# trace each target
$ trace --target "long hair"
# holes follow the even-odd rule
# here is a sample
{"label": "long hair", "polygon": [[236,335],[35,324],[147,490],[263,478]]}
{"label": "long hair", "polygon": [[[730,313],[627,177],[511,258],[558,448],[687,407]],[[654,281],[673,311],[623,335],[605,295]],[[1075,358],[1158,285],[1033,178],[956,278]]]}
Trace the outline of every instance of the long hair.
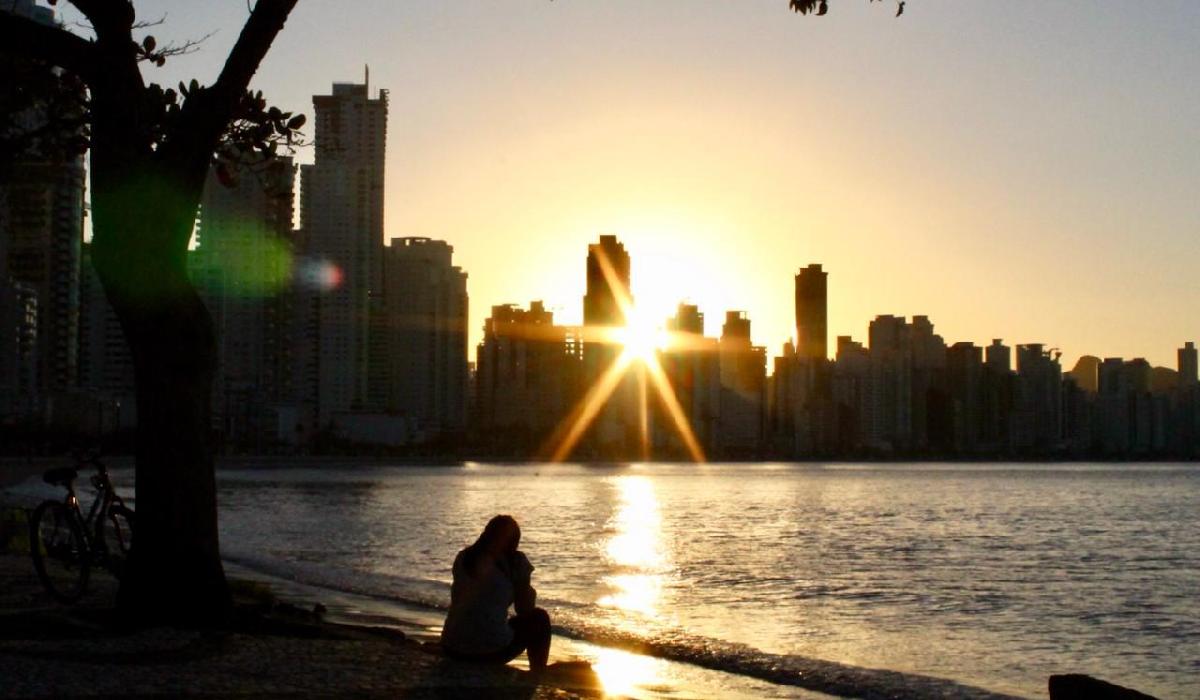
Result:
{"label": "long hair", "polygon": [[479,573],[479,567],[484,561],[484,557],[491,554],[502,567],[506,567],[510,558],[517,552],[521,534],[519,526],[512,516],[502,514],[494,517],[489,521],[476,541],[463,550],[463,561],[468,571],[474,574]]}

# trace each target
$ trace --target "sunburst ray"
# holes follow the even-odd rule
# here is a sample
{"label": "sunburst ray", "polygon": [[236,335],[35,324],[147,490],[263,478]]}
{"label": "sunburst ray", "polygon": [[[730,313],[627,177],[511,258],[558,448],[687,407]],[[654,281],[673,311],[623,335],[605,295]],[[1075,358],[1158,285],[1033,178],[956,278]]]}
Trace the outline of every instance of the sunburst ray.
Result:
{"label": "sunburst ray", "polygon": [[[633,367],[638,370],[638,410],[641,456],[645,461],[650,455],[649,393],[647,383],[647,375],[672,424],[693,460],[699,462],[705,461],[705,456],[667,375],[659,361],[657,348],[642,348],[634,354],[629,323],[635,316],[631,297],[604,251],[598,250],[597,261],[627,326],[584,326],[581,331],[585,343],[625,346],[623,350],[587,390],[585,394],[555,430],[542,452],[555,462],[562,461],[569,456],[613,394],[624,375]],[[664,341],[670,349],[692,352],[709,350],[712,346],[703,342],[693,334],[673,332],[664,334]]]}

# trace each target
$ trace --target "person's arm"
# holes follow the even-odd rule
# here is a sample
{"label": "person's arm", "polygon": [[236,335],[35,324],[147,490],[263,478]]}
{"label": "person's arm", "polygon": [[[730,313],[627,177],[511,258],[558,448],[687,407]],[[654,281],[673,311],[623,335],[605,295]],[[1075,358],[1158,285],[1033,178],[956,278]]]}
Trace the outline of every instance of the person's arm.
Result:
{"label": "person's arm", "polygon": [[536,591],[531,585],[527,585],[522,589],[516,591],[514,605],[515,610],[518,615],[526,614],[531,612],[535,609],[536,603]]}
{"label": "person's arm", "polygon": [[519,616],[533,611],[536,605],[537,594],[531,583],[531,576],[533,567],[523,553],[518,552],[513,562],[514,604],[515,611]]}

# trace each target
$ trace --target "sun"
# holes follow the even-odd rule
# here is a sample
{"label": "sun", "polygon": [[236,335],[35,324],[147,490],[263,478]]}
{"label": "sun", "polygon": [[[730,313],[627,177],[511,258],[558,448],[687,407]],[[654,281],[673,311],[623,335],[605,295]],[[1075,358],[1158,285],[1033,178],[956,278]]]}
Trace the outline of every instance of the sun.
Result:
{"label": "sun", "polygon": [[584,327],[585,336],[590,336],[592,342],[619,346],[622,352],[590,384],[579,401],[553,432],[543,450],[549,461],[560,462],[570,455],[575,446],[629,371],[634,368],[640,388],[641,441],[644,455],[648,455],[650,446],[649,413],[649,390],[653,392],[694,461],[704,462],[704,454],[666,372],[659,360],[659,349],[677,345],[666,331],[659,329],[652,316],[634,306],[630,297],[607,258],[601,254],[599,260],[601,269],[613,292],[615,300],[625,319],[625,325],[618,327],[606,326]]}
{"label": "sun", "polygon": [[635,308],[628,308],[627,313],[626,326],[615,329],[615,339],[623,349],[623,353],[629,361],[638,361],[644,363],[649,363],[656,360],[658,351],[666,344],[666,335],[655,323],[653,319],[647,314],[640,312]]}

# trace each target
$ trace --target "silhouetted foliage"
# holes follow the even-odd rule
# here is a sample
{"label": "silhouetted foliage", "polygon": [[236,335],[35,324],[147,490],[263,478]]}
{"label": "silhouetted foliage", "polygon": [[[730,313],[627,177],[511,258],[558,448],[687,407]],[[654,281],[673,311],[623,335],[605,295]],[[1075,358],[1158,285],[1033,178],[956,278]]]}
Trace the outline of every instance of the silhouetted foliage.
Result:
{"label": "silhouetted foliage", "polygon": [[[806,15],[812,13],[818,15],[825,15],[828,11],[828,0],[790,0],[789,4],[791,9],[796,12]],[[897,9],[896,14],[897,17],[903,14],[906,4],[905,0],[896,0]],[[869,0],[875,2],[878,0]]]}

